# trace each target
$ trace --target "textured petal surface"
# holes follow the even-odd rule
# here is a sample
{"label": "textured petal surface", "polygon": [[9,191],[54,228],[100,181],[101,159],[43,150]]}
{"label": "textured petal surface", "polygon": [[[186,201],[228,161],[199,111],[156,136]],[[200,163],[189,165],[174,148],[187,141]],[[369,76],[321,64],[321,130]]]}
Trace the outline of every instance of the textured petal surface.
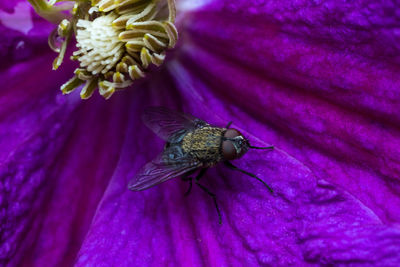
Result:
{"label": "textured petal surface", "polygon": [[[59,89],[60,85],[71,76],[72,68],[66,64],[60,72],[51,72],[51,64],[55,56],[48,48],[47,37],[53,26],[32,15],[34,27],[26,34],[22,31],[0,25],[1,35],[1,71],[0,76],[2,83],[0,91],[0,252],[0,265],[51,266],[72,265],[89,226],[96,208],[117,162],[126,124],[125,113],[122,107],[129,102],[125,99],[117,97],[105,105],[103,100],[98,97],[83,103],[76,94],[68,98],[60,94]],[[12,9],[0,11],[14,17],[16,12]],[[32,19],[28,16],[26,20]]]}
{"label": "textured petal surface", "polygon": [[30,6],[26,1],[0,1],[0,56],[2,60],[0,62],[0,71],[2,71],[14,64],[20,62],[27,61],[44,53],[48,53],[49,49],[47,45],[47,36],[54,26],[46,22],[35,15]]}
{"label": "textured petal surface", "polygon": [[29,63],[15,65],[5,74],[9,80],[1,92],[0,131],[2,148],[0,155],[1,205],[1,245],[0,256],[2,261],[9,262],[11,266],[18,263],[30,266],[34,261],[37,266],[56,266],[63,262],[67,266],[72,263],[88,228],[97,205],[117,162],[126,124],[124,111],[120,108],[128,102],[121,98],[112,100],[107,106],[103,106],[104,101],[100,98],[94,99],[90,102],[82,103],[78,96],[67,98],[59,94],[59,82],[55,83],[53,79],[62,81],[68,78],[71,68],[63,72],[54,73],[50,79],[50,71],[39,72],[44,66],[48,66],[55,56],[51,55],[43,58],[30,60]]}
{"label": "textured petal surface", "polygon": [[[106,193],[79,257],[78,265],[97,263],[131,265],[153,265],[166,264],[200,265],[277,264],[281,265],[313,263],[322,264],[378,264],[393,266],[399,263],[400,232],[396,225],[399,221],[398,172],[399,135],[397,114],[399,86],[396,30],[389,26],[398,23],[393,15],[375,11],[377,7],[351,5],[326,1],[312,4],[308,1],[282,2],[215,1],[207,10],[192,13],[185,22],[185,42],[178,51],[176,60],[169,62],[168,69],[182,95],[170,94],[184,103],[185,109],[223,125],[232,118],[240,128],[251,129],[252,138],[275,144],[278,149],[265,155],[251,151],[241,162],[243,168],[255,171],[277,191],[272,198],[262,186],[221,167],[209,172],[204,182],[217,195],[224,214],[225,225],[217,227],[217,218],[211,199],[198,189],[186,199],[180,194],[186,189],[182,182],[170,182],[145,192],[125,196],[124,187]],[[147,153],[145,138],[131,150]],[[134,171],[138,166],[123,167],[124,153],[121,157],[121,172]],[[118,254],[109,258],[105,252],[112,249]],[[117,175],[112,178],[115,184],[121,185],[117,178],[130,175]],[[371,19],[369,23],[362,25],[362,18]],[[379,10],[387,10],[385,6],[378,6]],[[111,245],[106,241],[116,237]],[[150,241],[145,235],[153,233]],[[133,144],[124,144],[125,150]],[[128,203],[136,203],[131,209]]]}
{"label": "textured petal surface", "polygon": [[[222,88],[230,88],[229,95],[232,103],[254,114],[262,108],[264,112],[259,118],[277,130],[277,136],[288,135],[297,141],[281,140],[281,147],[311,168],[316,174],[344,187],[377,213],[384,222],[395,223],[400,222],[399,173],[400,138],[399,125],[399,67],[400,37],[398,33],[400,22],[394,14],[400,11],[392,1],[373,5],[374,1],[351,5],[335,1],[322,1],[318,4],[300,0],[294,4],[290,1],[275,3],[268,2],[250,3],[241,0],[233,4],[226,4],[218,0],[212,12],[202,12],[190,18],[204,23],[189,23],[191,36],[196,39],[195,46],[188,48],[186,55],[190,61],[196,63],[213,88],[220,88],[221,94],[227,94]],[[217,12],[232,14],[221,18]],[[279,142],[275,137],[271,142]],[[243,102],[244,96],[249,101]]]}
{"label": "textured petal surface", "polygon": [[[399,10],[395,1],[244,1],[201,1],[201,5],[186,0],[177,5],[187,12],[181,18],[181,45],[167,59],[167,64],[130,90],[117,94],[107,102],[96,96],[88,101],[80,101],[77,94],[61,97],[58,88],[71,75],[72,69],[67,63],[59,72],[50,72],[50,66],[54,55],[48,52],[46,36],[52,27],[32,15],[34,26],[28,33],[0,25],[2,36],[0,52],[9,60],[1,62],[0,119],[0,261],[9,265],[68,266],[74,263],[78,266],[212,266],[365,265],[398,266],[400,262],[399,131]],[[253,145],[275,145],[274,151],[251,151],[235,164],[258,175],[276,191],[272,196],[259,181],[220,166],[210,169],[200,182],[217,195],[223,218],[223,226],[218,225],[218,218],[211,198],[196,186],[188,197],[182,196],[188,185],[178,178],[142,192],[129,192],[126,185],[139,168],[158,154],[164,144],[139,120],[143,109],[151,105],[161,105],[188,112],[222,127],[229,121],[249,138]],[[25,41],[23,60],[10,53],[20,37]],[[5,12],[13,15],[15,10],[7,4]]]}

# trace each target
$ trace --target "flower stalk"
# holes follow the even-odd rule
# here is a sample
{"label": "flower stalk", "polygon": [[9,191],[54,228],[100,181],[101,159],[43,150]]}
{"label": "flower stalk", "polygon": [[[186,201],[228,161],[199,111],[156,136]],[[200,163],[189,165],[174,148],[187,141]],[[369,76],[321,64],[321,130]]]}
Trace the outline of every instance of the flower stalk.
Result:
{"label": "flower stalk", "polygon": [[71,9],[73,5],[74,4],[69,1],[65,1],[53,0],[49,1],[43,0],[28,0],[28,2],[32,5],[35,10],[40,16],[53,23],[56,24],[60,23],[63,19],[67,18],[68,16],[67,14],[63,12]]}

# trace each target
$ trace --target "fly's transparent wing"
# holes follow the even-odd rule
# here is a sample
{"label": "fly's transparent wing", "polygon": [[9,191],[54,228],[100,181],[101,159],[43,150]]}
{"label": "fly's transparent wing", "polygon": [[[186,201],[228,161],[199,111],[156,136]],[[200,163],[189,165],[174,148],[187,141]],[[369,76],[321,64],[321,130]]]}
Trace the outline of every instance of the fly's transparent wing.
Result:
{"label": "fly's transparent wing", "polygon": [[162,139],[167,140],[173,135],[178,132],[182,131],[182,134],[186,132],[201,127],[208,125],[207,123],[191,115],[181,113],[162,107],[150,107],[145,110],[142,118],[144,123],[148,127],[156,134]]}
{"label": "fly's transparent wing", "polygon": [[174,146],[167,149],[160,155],[158,157],[141,168],[134,178],[129,182],[129,189],[135,191],[141,191],[178,176],[182,175],[190,171],[201,167],[201,163],[195,159],[191,158],[188,154],[183,154],[181,148],[177,146]]}

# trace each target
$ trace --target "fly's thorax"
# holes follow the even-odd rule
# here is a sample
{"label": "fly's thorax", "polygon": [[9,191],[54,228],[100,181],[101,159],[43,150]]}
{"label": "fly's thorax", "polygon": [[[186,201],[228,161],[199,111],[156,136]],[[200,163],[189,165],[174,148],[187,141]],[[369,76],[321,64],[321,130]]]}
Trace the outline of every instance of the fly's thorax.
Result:
{"label": "fly's thorax", "polygon": [[186,153],[190,153],[194,157],[195,157],[200,161],[204,163],[209,166],[211,166],[217,163],[222,160],[221,149],[222,136],[225,130],[224,128],[210,127],[203,127],[187,133],[182,141],[182,148]]}

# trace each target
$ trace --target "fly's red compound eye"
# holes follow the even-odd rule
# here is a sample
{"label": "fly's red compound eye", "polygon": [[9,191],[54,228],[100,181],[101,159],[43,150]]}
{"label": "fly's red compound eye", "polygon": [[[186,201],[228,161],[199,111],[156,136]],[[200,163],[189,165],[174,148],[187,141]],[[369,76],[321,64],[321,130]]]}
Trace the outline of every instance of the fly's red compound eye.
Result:
{"label": "fly's red compound eye", "polygon": [[[237,150],[233,144],[234,143],[230,140],[226,140],[222,142],[222,154],[225,160],[232,160],[238,158],[242,156],[240,153],[238,156]],[[241,133],[235,129],[229,129],[225,132],[224,137],[227,138],[234,138],[238,136],[241,136]]]}

